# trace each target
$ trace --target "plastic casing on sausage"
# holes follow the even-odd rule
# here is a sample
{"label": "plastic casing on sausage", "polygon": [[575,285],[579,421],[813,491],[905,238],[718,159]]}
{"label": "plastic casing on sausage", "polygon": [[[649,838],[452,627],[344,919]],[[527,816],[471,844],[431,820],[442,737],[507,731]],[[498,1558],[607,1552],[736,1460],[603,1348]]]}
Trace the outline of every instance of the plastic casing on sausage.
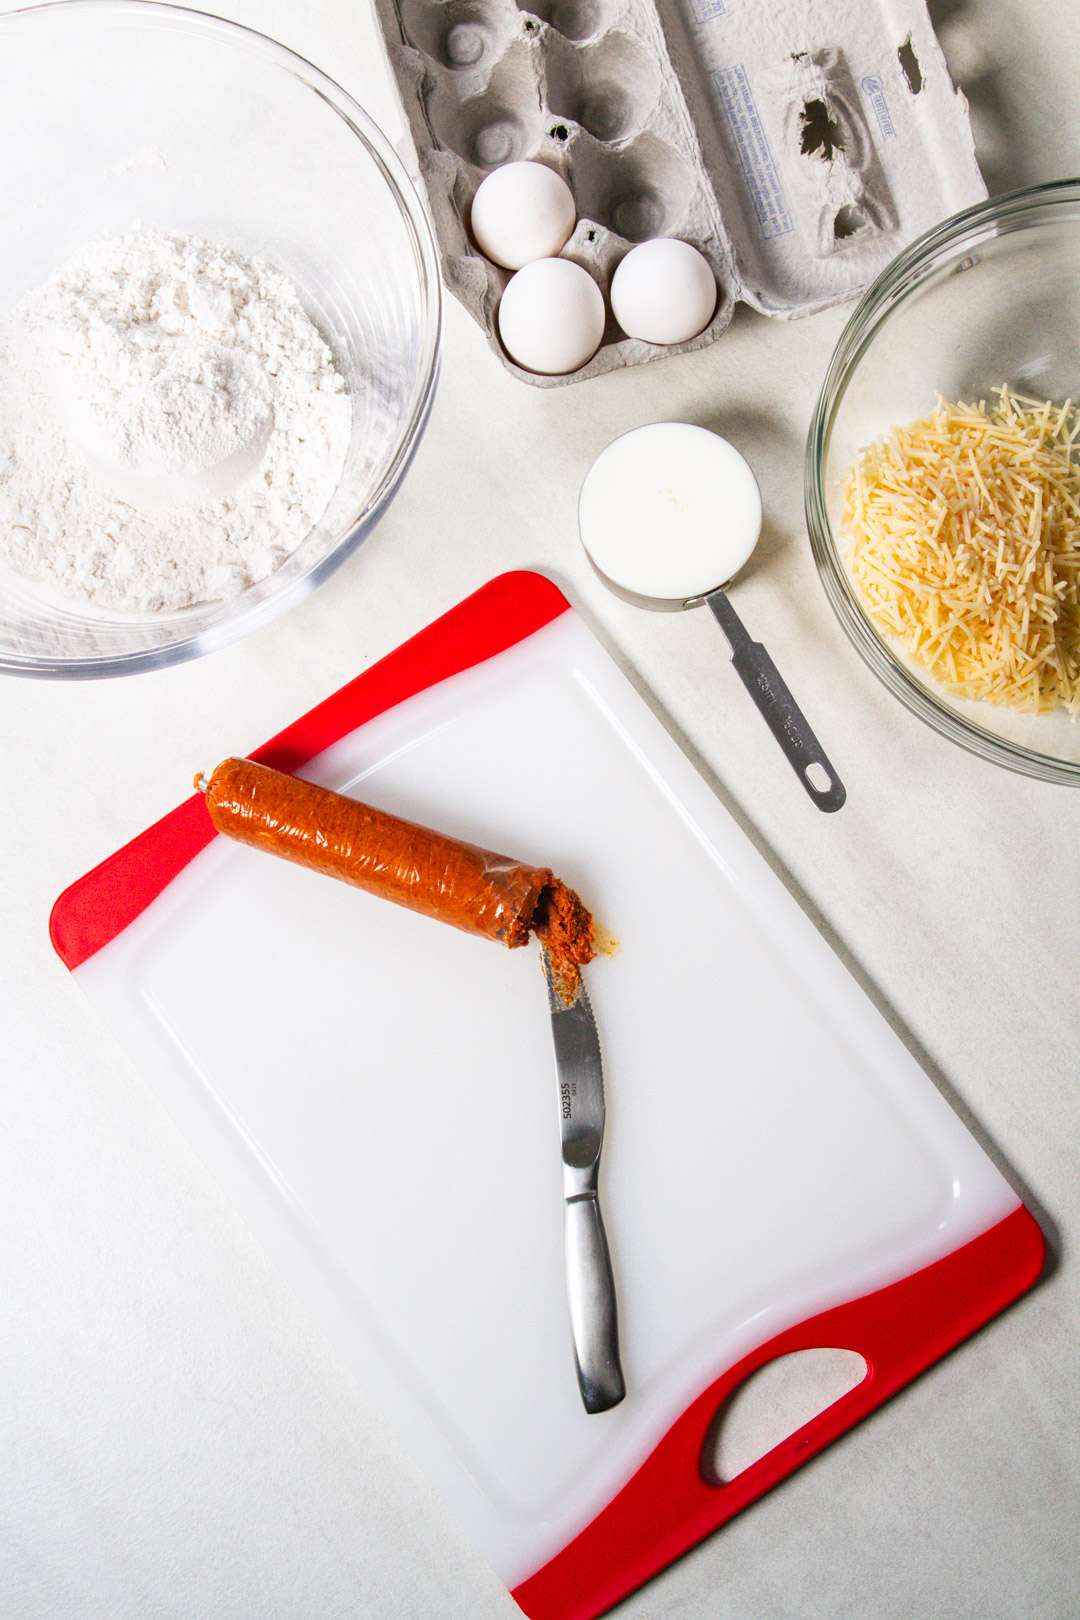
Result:
{"label": "plastic casing on sausage", "polygon": [[554,881],[549,869],[529,867],[499,854],[448,837],[319,786],[247,760],[232,758],[217,766],[206,785],[205,800],[213,824],[222,834],[341,880],[430,917],[513,948],[527,943],[542,892]]}

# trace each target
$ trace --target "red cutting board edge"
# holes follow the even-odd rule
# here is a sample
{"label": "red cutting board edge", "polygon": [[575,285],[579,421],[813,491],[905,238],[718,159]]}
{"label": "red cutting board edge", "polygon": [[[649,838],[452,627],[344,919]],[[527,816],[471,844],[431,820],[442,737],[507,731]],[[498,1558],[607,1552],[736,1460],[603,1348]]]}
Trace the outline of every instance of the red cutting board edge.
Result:
{"label": "red cutting board edge", "polygon": [[[552,1559],[511,1593],[530,1620],[593,1620],[720,1527],[876,1408],[1031,1287],[1044,1269],[1045,1239],[1029,1211],[1023,1205],[953,1253],[897,1282],[809,1319],[764,1342],[700,1393],[606,1508]],[[515,645],[564,613],[571,605],[551,580],[528,571],[500,575],[278,734],[250,757],[291,772],[357,728],[406,699]],[[65,890],[52,909],[49,934],[57,954],[72,971],[121,933],[216,835],[197,793]],[[815,1348],[844,1348],[860,1353],[868,1368],[862,1381],[727,1484],[711,1484],[702,1476],[701,1461],[718,1409],[746,1377],[777,1356]]]}

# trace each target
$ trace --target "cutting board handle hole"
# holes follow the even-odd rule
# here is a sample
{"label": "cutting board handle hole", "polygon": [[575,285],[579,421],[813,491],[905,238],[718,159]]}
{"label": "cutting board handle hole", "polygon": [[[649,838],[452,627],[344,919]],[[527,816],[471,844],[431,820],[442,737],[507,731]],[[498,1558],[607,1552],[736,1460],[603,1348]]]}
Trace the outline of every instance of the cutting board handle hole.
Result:
{"label": "cutting board handle hole", "polygon": [[729,1483],[860,1383],[867,1374],[867,1363],[857,1352],[836,1348],[802,1350],[775,1358],[756,1370],[727,1397],[711,1423],[701,1453],[701,1473],[707,1483],[718,1485]]}

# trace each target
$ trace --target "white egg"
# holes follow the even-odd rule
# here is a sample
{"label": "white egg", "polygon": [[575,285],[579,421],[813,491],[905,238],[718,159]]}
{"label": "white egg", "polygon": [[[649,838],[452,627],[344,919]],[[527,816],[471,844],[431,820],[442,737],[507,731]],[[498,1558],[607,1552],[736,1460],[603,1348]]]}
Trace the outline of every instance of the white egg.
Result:
{"label": "white egg", "polygon": [[541,163],[517,160],[492,171],[480,185],[473,200],[471,212],[472,235],[480,249],[493,263],[515,271],[534,261],[558,254],[573,232],[577,211],[571,190],[557,173]]}
{"label": "white egg", "polygon": [[551,375],[576,371],[592,357],[601,342],[605,324],[605,308],[602,294],[593,278],[575,262],[558,258],[544,258],[531,263],[512,276],[504,292],[498,310],[499,333],[506,350],[517,363],[530,371]]}
{"label": "white egg", "polygon": [[655,344],[668,345],[686,342],[700,333],[709,324],[717,304],[717,285],[712,269],[703,255],[692,245],[679,239],[660,238],[641,243],[630,251],[618,265],[611,286],[611,301],[615,318],[628,336]]}

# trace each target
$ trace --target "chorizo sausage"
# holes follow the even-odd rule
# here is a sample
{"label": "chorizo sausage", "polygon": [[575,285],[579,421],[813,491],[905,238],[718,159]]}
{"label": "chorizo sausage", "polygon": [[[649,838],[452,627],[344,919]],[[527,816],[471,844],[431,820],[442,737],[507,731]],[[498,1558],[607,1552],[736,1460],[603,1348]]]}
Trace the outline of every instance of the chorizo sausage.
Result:
{"label": "chorizo sausage", "polygon": [[234,839],[293,861],[438,920],[514,948],[526,944],[535,925],[542,897],[556,882],[550,869],[533,867],[420,826],[340,794],[249,760],[232,758],[217,766],[205,784],[205,803],[216,830]]}

